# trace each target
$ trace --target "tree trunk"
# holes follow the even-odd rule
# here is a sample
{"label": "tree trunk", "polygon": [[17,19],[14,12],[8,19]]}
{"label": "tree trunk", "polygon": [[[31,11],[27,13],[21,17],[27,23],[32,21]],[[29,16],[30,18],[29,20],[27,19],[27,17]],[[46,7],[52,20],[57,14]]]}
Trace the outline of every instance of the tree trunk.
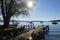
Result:
{"label": "tree trunk", "polygon": [[5,17],[4,20],[4,28],[10,27],[9,26],[10,18],[12,17]]}
{"label": "tree trunk", "polygon": [[0,27],[0,30],[2,30],[9,27],[10,18],[12,17],[4,17],[3,20],[4,21],[3,24],[4,22],[3,26]]}
{"label": "tree trunk", "polygon": [[[1,2],[1,13],[3,18],[4,24],[1,28],[0,26],[0,29],[5,29],[3,28],[9,27],[9,24],[11,16],[7,11],[7,4],[4,4],[4,0],[0,0]],[[6,8],[5,9],[5,7],[6,7]],[[5,12],[5,10],[6,10],[6,11]]]}

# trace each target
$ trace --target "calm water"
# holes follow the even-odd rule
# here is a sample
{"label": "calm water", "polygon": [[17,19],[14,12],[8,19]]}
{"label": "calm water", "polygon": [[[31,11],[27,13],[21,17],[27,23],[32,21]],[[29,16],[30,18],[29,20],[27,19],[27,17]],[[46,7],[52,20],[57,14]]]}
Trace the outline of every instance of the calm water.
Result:
{"label": "calm water", "polygon": [[[33,23],[35,27],[37,27],[41,25],[49,25],[50,31],[53,31],[51,30],[56,31],[60,31],[60,22],[57,23],[59,24],[52,24],[52,22],[42,22],[44,23],[37,22],[33,22],[32,25]],[[18,24],[19,26],[24,25],[29,25],[31,23],[26,22],[19,22]],[[1,25],[4,23],[0,22],[0,26]],[[12,24],[11,22],[10,24]]]}
{"label": "calm water", "polygon": [[[49,29],[49,33],[45,36],[45,40],[60,40],[60,22],[57,23],[59,24],[52,24],[52,22],[45,22],[41,23],[39,22],[35,22],[33,23],[35,27],[38,27],[38,25],[49,25],[50,31]],[[19,23],[22,25],[27,25],[31,23],[25,23],[27,22],[23,23]]]}
{"label": "calm water", "polygon": [[[49,25],[50,31],[49,29],[49,33],[45,36],[45,40],[60,40],[60,22],[57,23],[59,24],[52,24],[52,22],[44,22],[42,23],[38,22],[33,22],[32,25],[33,23],[36,28],[41,25]],[[30,23],[26,22],[19,22],[18,24],[19,26],[24,25],[30,25]],[[4,23],[0,22],[0,26],[1,25]],[[11,22],[10,24],[12,24]]]}
{"label": "calm water", "polygon": [[[44,23],[37,22],[33,22],[32,25],[33,23],[35,27],[38,27],[38,25],[49,25],[50,29],[51,32],[51,30],[56,31],[60,31],[60,22],[57,23],[59,24],[52,24],[52,22],[42,22]],[[26,25],[30,24],[30,23],[22,22],[21,21],[19,25]]]}
{"label": "calm water", "polygon": [[[42,22],[44,23],[36,22],[31,23],[34,24],[34,25],[37,29],[38,26],[45,25],[49,25],[50,31],[60,31],[60,22],[57,23],[59,24],[52,24],[52,22]],[[30,25],[30,23],[28,22],[19,22],[18,26],[19,24],[19,26],[24,25]]]}

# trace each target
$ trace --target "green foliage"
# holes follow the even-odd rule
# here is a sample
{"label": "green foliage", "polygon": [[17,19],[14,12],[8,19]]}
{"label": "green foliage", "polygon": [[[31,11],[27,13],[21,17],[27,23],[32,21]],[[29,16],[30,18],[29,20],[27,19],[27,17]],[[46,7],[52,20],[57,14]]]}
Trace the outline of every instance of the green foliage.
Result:
{"label": "green foliage", "polygon": [[[4,11],[4,16],[16,16],[16,17],[20,15],[27,15],[25,16],[29,15],[29,10],[26,6],[26,4],[24,0],[2,0],[3,2],[3,6],[5,6],[3,8],[5,12]],[[2,12],[1,14],[3,15]],[[0,3],[1,4],[1,1]],[[1,6],[2,6],[2,5],[1,5]]]}
{"label": "green foliage", "polygon": [[5,30],[11,30],[21,28],[20,26],[13,26],[9,27],[4,29]]}
{"label": "green foliage", "polygon": [[[26,3],[27,0],[0,0],[1,8],[1,13],[3,18],[4,24],[3,26],[6,27],[10,26],[9,25],[10,20],[13,15],[15,17],[16,15],[16,17],[20,15],[27,15],[25,16],[29,15],[29,10],[31,9],[27,8]],[[3,29],[3,28],[2,27],[2,29]]]}
{"label": "green foliage", "polygon": [[20,14],[24,15],[28,15],[29,14],[29,10],[27,10],[26,5],[24,2],[19,1],[19,4],[17,0],[10,0],[10,3],[6,3],[9,4],[7,6],[8,10],[7,8],[9,14],[12,16],[14,15],[15,16],[22,15]]}

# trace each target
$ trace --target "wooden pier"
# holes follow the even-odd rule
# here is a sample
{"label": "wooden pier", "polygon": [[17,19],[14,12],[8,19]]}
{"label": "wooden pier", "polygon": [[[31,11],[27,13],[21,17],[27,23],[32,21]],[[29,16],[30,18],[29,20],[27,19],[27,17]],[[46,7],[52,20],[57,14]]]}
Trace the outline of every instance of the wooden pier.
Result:
{"label": "wooden pier", "polygon": [[42,29],[47,27],[46,26],[42,26],[40,27],[39,27],[35,29],[33,29],[29,31],[16,36],[17,37],[13,37],[8,40],[29,40],[30,37],[32,37],[32,34],[36,34],[37,35],[40,31],[42,35],[44,30]]}

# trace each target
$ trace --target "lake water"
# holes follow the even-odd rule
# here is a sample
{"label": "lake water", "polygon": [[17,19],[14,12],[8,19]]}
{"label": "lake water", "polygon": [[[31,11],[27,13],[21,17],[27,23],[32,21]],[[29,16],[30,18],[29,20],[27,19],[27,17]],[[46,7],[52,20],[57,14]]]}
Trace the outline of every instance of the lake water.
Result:
{"label": "lake water", "polygon": [[57,23],[59,24],[53,24],[50,22],[46,22],[48,23],[42,23],[45,25],[49,25],[49,27],[50,29],[48,34],[46,35],[45,40],[60,40],[60,22]]}
{"label": "lake water", "polygon": [[[44,22],[42,23],[38,22],[33,22],[32,25],[33,23],[36,28],[41,25],[49,25],[49,29],[50,27],[49,32],[45,37],[45,40],[60,40],[60,22],[57,23],[59,24],[52,24],[52,22]],[[25,22],[19,22],[18,24],[19,26],[23,25],[27,25],[31,23]],[[0,26],[1,25],[4,23],[0,22]],[[12,24],[11,22],[10,24]]]}
{"label": "lake water", "polygon": [[[35,22],[33,23],[35,27],[38,27],[39,24],[39,26],[42,25],[49,25],[49,29],[50,27],[49,32],[45,37],[45,40],[60,40],[60,22],[57,23],[59,24],[52,24],[52,22],[45,22],[41,23],[39,22]],[[22,25],[28,25],[30,23],[25,23],[27,22],[23,23],[19,23]]]}
{"label": "lake water", "polygon": [[[45,37],[45,40],[60,40],[60,22],[57,23],[59,24],[52,24],[52,22],[42,22],[44,23],[36,22],[31,23],[34,24],[34,25],[37,29],[38,26],[45,25],[49,25],[49,29],[50,27],[49,32]],[[18,26],[19,24],[19,26],[24,25],[30,25],[30,23],[26,22],[19,22]]]}
{"label": "lake water", "polygon": [[[44,23],[37,22],[33,22],[32,25],[33,23],[35,27],[37,27],[41,25],[49,25],[50,31],[53,31],[51,30],[56,31],[60,31],[60,22],[57,23],[59,24],[52,24],[52,22],[42,22]],[[18,24],[19,26],[24,25],[29,25],[31,23],[28,22],[19,22]],[[0,22],[0,26],[1,25],[4,23]],[[11,22],[10,24],[12,24]]]}
{"label": "lake water", "polygon": [[[34,26],[37,27],[39,26],[37,25],[49,25],[50,31],[52,30],[55,31],[60,31],[60,22],[57,23],[59,24],[52,24],[52,22],[42,22],[44,23],[37,22],[33,22]],[[22,22],[21,21],[19,25],[27,25],[31,23]]]}
{"label": "lake water", "polygon": [[[31,23],[34,24],[34,25],[37,29],[38,26],[45,25],[49,25],[50,30],[49,30],[51,34],[60,34],[60,22],[57,23],[59,24],[52,24],[52,22],[42,22],[44,23],[36,22]],[[19,22],[18,26],[19,24],[19,26],[24,25],[30,25],[30,23],[28,22]]]}

